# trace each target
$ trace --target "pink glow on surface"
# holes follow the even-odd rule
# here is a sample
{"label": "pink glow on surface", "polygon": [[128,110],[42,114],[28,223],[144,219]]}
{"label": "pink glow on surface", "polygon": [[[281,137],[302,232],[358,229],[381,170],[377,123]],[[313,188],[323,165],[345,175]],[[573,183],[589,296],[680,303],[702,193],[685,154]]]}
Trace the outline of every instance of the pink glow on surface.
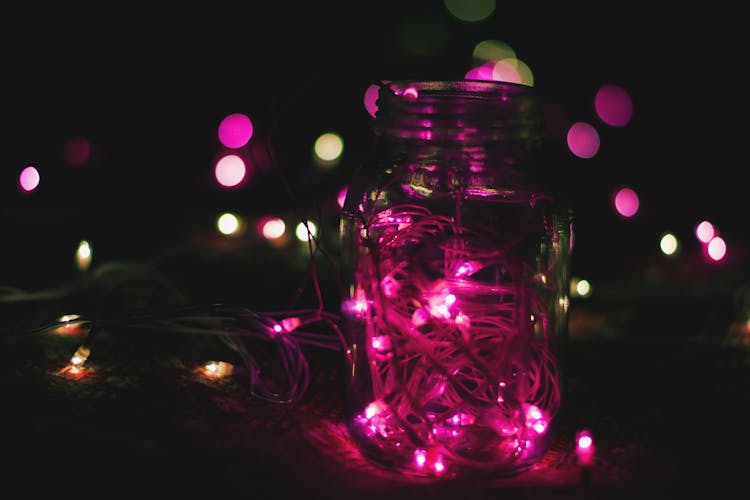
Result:
{"label": "pink glow on surface", "polygon": [[87,375],[87,370],[79,366],[73,365],[69,365],[64,368],[61,372],[69,377],[77,380],[82,378]]}
{"label": "pink glow on surface", "polygon": [[614,204],[616,210],[621,216],[629,218],[633,216],[638,212],[639,206],[639,200],[637,194],[631,188],[622,188],[615,193]]}
{"label": "pink glow on surface", "polygon": [[253,126],[249,117],[241,113],[234,113],[225,117],[221,122],[218,128],[218,135],[219,139],[223,145],[229,148],[239,148],[245,146],[249,141],[253,133]]}
{"label": "pink glow on surface", "polygon": [[612,126],[623,126],[630,122],[633,111],[633,106],[631,97],[624,89],[616,85],[603,85],[597,92],[595,98],[595,110],[600,119],[605,123]]}
{"label": "pink glow on surface", "polygon": [[719,236],[714,236],[709,242],[706,249],[708,256],[713,260],[718,262],[724,258],[726,254],[726,244],[724,240]]}
{"label": "pink glow on surface", "polygon": [[567,134],[567,143],[570,150],[576,157],[587,159],[594,157],[597,153],[600,145],[600,141],[598,133],[592,125],[584,122],[577,122],[570,127]]}
{"label": "pink glow on surface", "polygon": [[226,155],[217,162],[215,169],[215,176],[220,185],[227,187],[234,187],[238,185],[244,180],[246,173],[246,167],[244,162],[239,156],[233,155]]}
{"label": "pink glow on surface", "polygon": [[715,229],[713,225],[708,221],[702,221],[697,225],[695,230],[695,234],[698,240],[704,243],[708,243],[714,237],[715,233]]}
{"label": "pink glow on surface", "polygon": [[21,172],[19,178],[19,183],[21,187],[24,191],[30,192],[37,188],[40,181],[40,177],[39,173],[35,167],[31,166],[26,166]]}
{"label": "pink glow on surface", "polygon": [[63,144],[63,159],[65,163],[71,166],[80,166],[85,164],[90,157],[91,149],[89,141],[84,137],[71,137]]}

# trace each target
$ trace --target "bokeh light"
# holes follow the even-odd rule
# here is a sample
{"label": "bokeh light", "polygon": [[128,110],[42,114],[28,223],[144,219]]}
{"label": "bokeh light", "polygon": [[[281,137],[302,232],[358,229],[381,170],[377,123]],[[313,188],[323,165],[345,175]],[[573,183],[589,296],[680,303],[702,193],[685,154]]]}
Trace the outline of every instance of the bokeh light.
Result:
{"label": "bokeh light", "polygon": [[91,246],[87,240],[82,240],[79,244],[76,251],[75,257],[75,261],[77,269],[83,271],[87,270],[90,266],[92,261],[93,255]]}
{"label": "bokeh light", "polygon": [[695,234],[698,240],[703,243],[707,243],[714,237],[715,233],[715,229],[713,225],[708,221],[705,220],[696,225]]}
{"label": "bokeh light", "polygon": [[534,86],[534,79],[533,74],[529,66],[522,60],[515,58],[507,58],[496,62],[493,71],[494,79],[500,81],[505,81],[530,86]]}
{"label": "bokeh light", "polygon": [[339,134],[328,132],[318,137],[314,144],[314,154],[320,159],[327,162],[331,162],[339,158],[343,151],[343,140]]}
{"label": "bokeh light", "polygon": [[495,61],[492,70],[492,79],[496,81],[515,83],[522,83],[522,78],[515,63],[516,59],[504,59],[506,60]]}
{"label": "bokeh light", "polygon": [[574,155],[580,158],[587,159],[594,157],[597,153],[600,145],[600,141],[598,133],[592,125],[584,122],[575,122],[569,129],[567,135],[567,143],[570,150]]}
{"label": "bokeh light", "polygon": [[66,140],[63,145],[63,159],[66,164],[70,166],[82,166],[89,160],[91,152],[91,146],[89,141],[85,137],[77,136]]}
{"label": "bokeh light", "polygon": [[659,243],[661,251],[667,256],[671,256],[676,254],[679,247],[679,242],[677,238],[674,234],[670,233],[666,233],[662,235]]}
{"label": "bokeh light", "polygon": [[215,167],[215,176],[220,185],[227,187],[234,187],[241,183],[244,179],[246,174],[246,167],[244,162],[238,155],[224,155],[217,163]]}
{"label": "bokeh light", "polygon": [[317,226],[311,221],[307,221],[307,223],[301,222],[297,224],[295,231],[296,237],[301,241],[305,242],[309,240],[310,236],[315,237],[317,234]]}
{"label": "bokeh light", "polygon": [[589,281],[582,279],[578,277],[572,277],[569,284],[569,292],[572,297],[586,297],[590,295],[592,290]]}
{"label": "bokeh light", "polygon": [[348,190],[348,186],[343,186],[339,191],[337,197],[337,203],[340,209],[343,209],[346,198],[346,197]]}
{"label": "bokeh light", "polygon": [[38,187],[40,180],[40,175],[38,171],[35,167],[31,166],[26,166],[21,172],[19,178],[19,182],[20,186],[24,191],[28,192],[32,191]]}
{"label": "bokeh light", "polygon": [[509,44],[499,40],[483,40],[475,46],[472,53],[474,64],[478,66],[490,61],[497,61],[507,59],[516,59],[516,53]]}
{"label": "bokeh light", "polygon": [[600,87],[595,96],[595,110],[599,118],[605,123],[612,126],[623,126],[630,122],[633,112],[633,104],[630,95],[623,88],[616,85],[604,85]]}
{"label": "bokeh light", "polygon": [[717,262],[721,260],[725,257],[727,249],[726,244],[723,238],[719,236],[714,236],[708,243],[706,247],[707,254],[712,260]]}
{"label": "bokeh light", "polygon": [[449,13],[459,20],[466,22],[478,22],[483,20],[490,16],[495,9],[495,0],[444,0],[444,4]]}
{"label": "bokeh light", "polygon": [[614,197],[614,206],[618,214],[624,217],[629,218],[635,215],[639,209],[639,199],[636,193],[633,189],[624,186],[617,191]]}
{"label": "bokeh light", "polygon": [[591,286],[589,282],[584,279],[580,279],[576,284],[576,290],[577,294],[581,297],[586,297],[590,295],[592,290],[591,291]]}
{"label": "bokeh light", "polygon": [[217,219],[217,227],[220,233],[226,235],[234,235],[240,233],[241,221],[235,214],[231,213],[222,213]]}
{"label": "bokeh light", "polygon": [[221,143],[228,148],[234,149],[243,147],[248,143],[252,136],[253,132],[253,127],[252,122],[249,117],[241,113],[234,113],[225,117],[221,122],[218,128],[218,136]]}
{"label": "bokeh light", "polygon": [[272,216],[262,218],[258,226],[260,234],[267,240],[275,240],[280,238],[285,234],[286,226],[284,222],[281,218]]}

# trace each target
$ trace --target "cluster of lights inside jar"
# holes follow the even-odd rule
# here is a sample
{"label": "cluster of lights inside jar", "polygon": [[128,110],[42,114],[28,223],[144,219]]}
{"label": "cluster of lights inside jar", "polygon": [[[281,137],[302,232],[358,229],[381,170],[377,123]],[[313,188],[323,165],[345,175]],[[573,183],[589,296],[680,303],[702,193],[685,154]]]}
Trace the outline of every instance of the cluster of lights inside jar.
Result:
{"label": "cluster of lights inside jar", "polygon": [[377,214],[362,231],[361,237],[372,242],[360,268],[362,274],[348,307],[350,313],[366,322],[366,339],[373,399],[355,419],[354,425],[375,446],[397,452],[406,468],[419,474],[446,475],[463,464],[490,468],[501,462],[511,466],[534,452],[535,442],[543,437],[560,404],[555,360],[547,347],[550,324],[534,288],[555,293],[545,269],[530,269],[512,256],[512,249],[501,250],[480,235],[444,216],[434,215],[423,207],[396,206]]}

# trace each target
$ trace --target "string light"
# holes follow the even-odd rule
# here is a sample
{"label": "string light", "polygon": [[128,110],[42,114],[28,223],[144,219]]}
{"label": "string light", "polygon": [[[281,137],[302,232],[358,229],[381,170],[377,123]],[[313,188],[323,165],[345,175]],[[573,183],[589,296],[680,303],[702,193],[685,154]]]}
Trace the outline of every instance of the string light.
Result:
{"label": "string light", "polygon": [[90,348],[84,345],[80,345],[68,362],[70,363],[62,369],[59,373],[68,375],[74,378],[79,378],[85,374],[83,367],[84,364],[90,356]]}
{"label": "string light", "polygon": [[90,266],[93,258],[91,246],[87,240],[82,240],[79,244],[76,251],[75,258],[77,270],[78,269],[82,271],[88,270]]}
{"label": "string light", "polygon": [[[365,342],[369,364],[368,390],[374,398],[352,422],[352,431],[371,447],[399,460],[418,475],[453,475],[452,468],[467,465],[488,469],[500,464],[523,463],[548,431],[549,423],[558,411],[560,394],[556,379],[557,365],[545,342],[521,337],[527,329],[519,327],[519,298],[523,296],[528,321],[536,324],[542,340],[550,335],[546,312],[534,290],[515,275],[516,263],[477,233],[423,207],[397,205],[372,216],[367,227],[368,235],[377,235],[377,258],[363,255],[359,267],[361,276],[344,311],[367,323]],[[403,246],[426,241],[438,241],[435,249],[412,262]],[[511,354],[508,347],[518,342],[529,345],[528,351]],[[465,448],[472,446],[471,458],[466,457]],[[516,373],[523,364],[524,377]],[[545,275],[545,269],[530,274]]]}
{"label": "string light", "polygon": [[214,379],[219,379],[227,377],[232,374],[234,370],[234,366],[230,363],[222,361],[210,361],[201,367],[202,372],[207,378]]}
{"label": "string light", "polygon": [[577,433],[575,438],[576,448],[575,450],[578,463],[583,466],[589,466],[593,463],[593,459],[595,452],[595,448],[592,435],[588,429],[582,429]]}
{"label": "string light", "polygon": [[53,333],[64,334],[75,334],[82,333],[86,330],[83,325],[83,321],[80,315],[74,314],[66,314],[57,319],[57,323],[60,325],[53,329]]}

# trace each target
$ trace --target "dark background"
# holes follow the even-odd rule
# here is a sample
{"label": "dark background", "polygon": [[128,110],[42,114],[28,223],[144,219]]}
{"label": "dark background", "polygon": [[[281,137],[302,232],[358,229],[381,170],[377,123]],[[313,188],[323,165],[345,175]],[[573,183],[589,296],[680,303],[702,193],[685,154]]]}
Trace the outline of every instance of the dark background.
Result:
{"label": "dark background", "polygon": [[[490,18],[478,23],[459,22],[438,2],[248,3],[240,8],[183,4],[171,9],[122,5],[79,10],[68,6],[4,14],[0,34],[2,89],[0,93],[0,284],[32,293],[62,286],[63,299],[0,303],[8,333],[45,323],[65,312],[120,314],[119,306],[163,304],[176,289],[188,303],[232,303],[259,310],[318,305],[310,287],[299,289],[308,268],[307,247],[292,240],[281,249],[258,238],[253,224],[264,214],[282,215],[289,224],[303,215],[322,222],[322,242],[335,256],[337,232],[336,194],[369,151],[371,118],[362,105],[365,88],[380,80],[461,78],[472,65],[472,48],[483,39],[497,39],[509,44],[534,73],[535,86],[550,110],[549,142],[560,163],[549,167],[567,180],[576,219],[572,274],[592,281],[593,294],[571,302],[570,431],[586,423],[594,429],[609,467],[597,470],[606,495],[639,493],[648,485],[713,484],[714,478],[737,479],[741,462],[728,459],[746,432],[723,432],[733,422],[744,422],[747,399],[747,320],[750,316],[745,121],[748,110],[742,16],[721,6],[656,10],[655,5],[601,4],[591,7],[499,4]],[[242,492],[249,481],[283,484],[281,491],[330,497],[340,485],[344,496],[357,491],[363,474],[320,458],[295,425],[313,429],[314,420],[237,397],[233,402],[250,410],[215,414],[213,389],[171,384],[174,367],[160,372],[138,356],[136,339],[113,342],[129,354],[99,353],[100,373],[112,360],[111,378],[100,377],[82,390],[49,377],[57,354],[68,356],[73,344],[20,348],[8,366],[9,398],[20,402],[5,435],[36,436],[39,457],[70,449],[81,435],[91,457],[132,460],[135,476],[152,478],[162,460],[171,460],[207,483],[227,481]],[[243,153],[257,169],[239,189],[221,189],[213,179],[213,164],[225,152],[215,133],[220,120],[234,111],[249,115],[256,131]],[[621,85],[633,98],[634,115],[627,127],[610,127],[597,120],[592,102],[596,91],[603,84]],[[108,266],[112,262],[153,264],[173,289],[132,288],[116,296],[87,286],[128,279]],[[602,141],[598,155],[590,160],[576,158],[565,149],[564,129],[577,120],[595,125]],[[345,141],[339,166],[324,171],[311,160],[312,141],[325,131],[338,131]],[[692,232],[696,222],[713,221],[728,244],[726,259],[709,264]],[[318,379],[301,413],[338,419],[338,394]],[[637,190],[641,211],[631,220],[620,219],[611,208],[612,189],[624,184]],[[88,137],[93,147],[91,161],[77,168],[63,164],[61,146],[72,136]],[[244,216],[249,229],[237,239],[217,235],[215,217],[225,210]],[[88,275],[74,269],[73,254],[82,238],[91,242],[94,260]],[[31,194],[18,190],[18,173],[29,163],[41,170],[41,185]],[[678,235],[683,248],[673,259],[659,253],[659,236],[668,229]],[[329,274],[321,273],[324,305],[335,312],[338,302]],[[181,468],[159,483],[169,489],[186,480]],[[189,454],[212,456],[217,464],[205,471]],[[148,384],[124,374],[123,369],[146,370]],[[339,353],[323,353],[319,367],[330,369]],[[373,493],[397,491],[373,480]],[[80,463],[68,462],[63,470],[73,478]],[[103,477],[120,479],[123,469],[107,470]],[[497,496],[490,489],[474,492],[477,499]],[[401,485],[404,495],[418,493],[418,487]],[[276,439],[301,447],[281,450]],[[555,497],[576,497],[578,489]]]}
{"label": "dark background", "polygon": [[[655,266],[678,265],[658,253],[658,237],[669,229],[681,239],[683,260],[701,252],[691,230],[705,218],[716,225],[729,246],[725,263],[705,271],[714,274],[732,264],[745,265],[747,230],[742,202],[746,184],[742,179],[743,127],[748,102],[741,70],[744,60],[734,15],[721,9],[664,11],[634,7],[560,9],[498,7],[488,19],[470,24],[453,18],[441,2],[321,3],[293,5],[263,2],[242,10],[194,9],[44,12],[7,16],[3,32],[2,166],[2,203],[8,255],[1,268],[6,281],[39,286],[29,275],[61,272],[77,242],[88,237],[99,259],[146,257],[185,239],[196,228],[209,230],[218,211],[233,210],[250,216],[272,211],[316,210],[330,199],[369,150],[371,117],[363,110],[362,97],[367,86],[379,80],[459,78],[473,65],[471,51],[480,40],[495,39],[509,44],[534,72],[536,88],[549,107],[550,142],[560,150],[559,165],[549,166],[569,181],[577,220],[576,272],[598,282],[630,278]],[[221,118],[232,112],[246,113],[254,121],[255,136],[244,152],[253,158],[259,174],[238,189],[219,189],[211,171],[222,150],[215,133]],[[635,115],[626,127],[609,127],[597,119],[593,107],[593,95],[602,84],[618,84],[632,95]],[[564,148],[564,131],[576,120],[595,125],[602,141],[597,157],[578,160]],[[311,161],[311,144],[322,131],[342,133],[346,148],[339,167],[324,172]],[[642,209],[632,221],[622,221],[611,208],[612,190],[626,184],[638,191]],[[64,140],[79,135],[90,139],[93,158],[83,167],[66,167],[60,157]],[[42,184],[33,194],[19,194],[16,175],[28,163],[42,170]],[[24,259],[36,255],[33,270]]]}

